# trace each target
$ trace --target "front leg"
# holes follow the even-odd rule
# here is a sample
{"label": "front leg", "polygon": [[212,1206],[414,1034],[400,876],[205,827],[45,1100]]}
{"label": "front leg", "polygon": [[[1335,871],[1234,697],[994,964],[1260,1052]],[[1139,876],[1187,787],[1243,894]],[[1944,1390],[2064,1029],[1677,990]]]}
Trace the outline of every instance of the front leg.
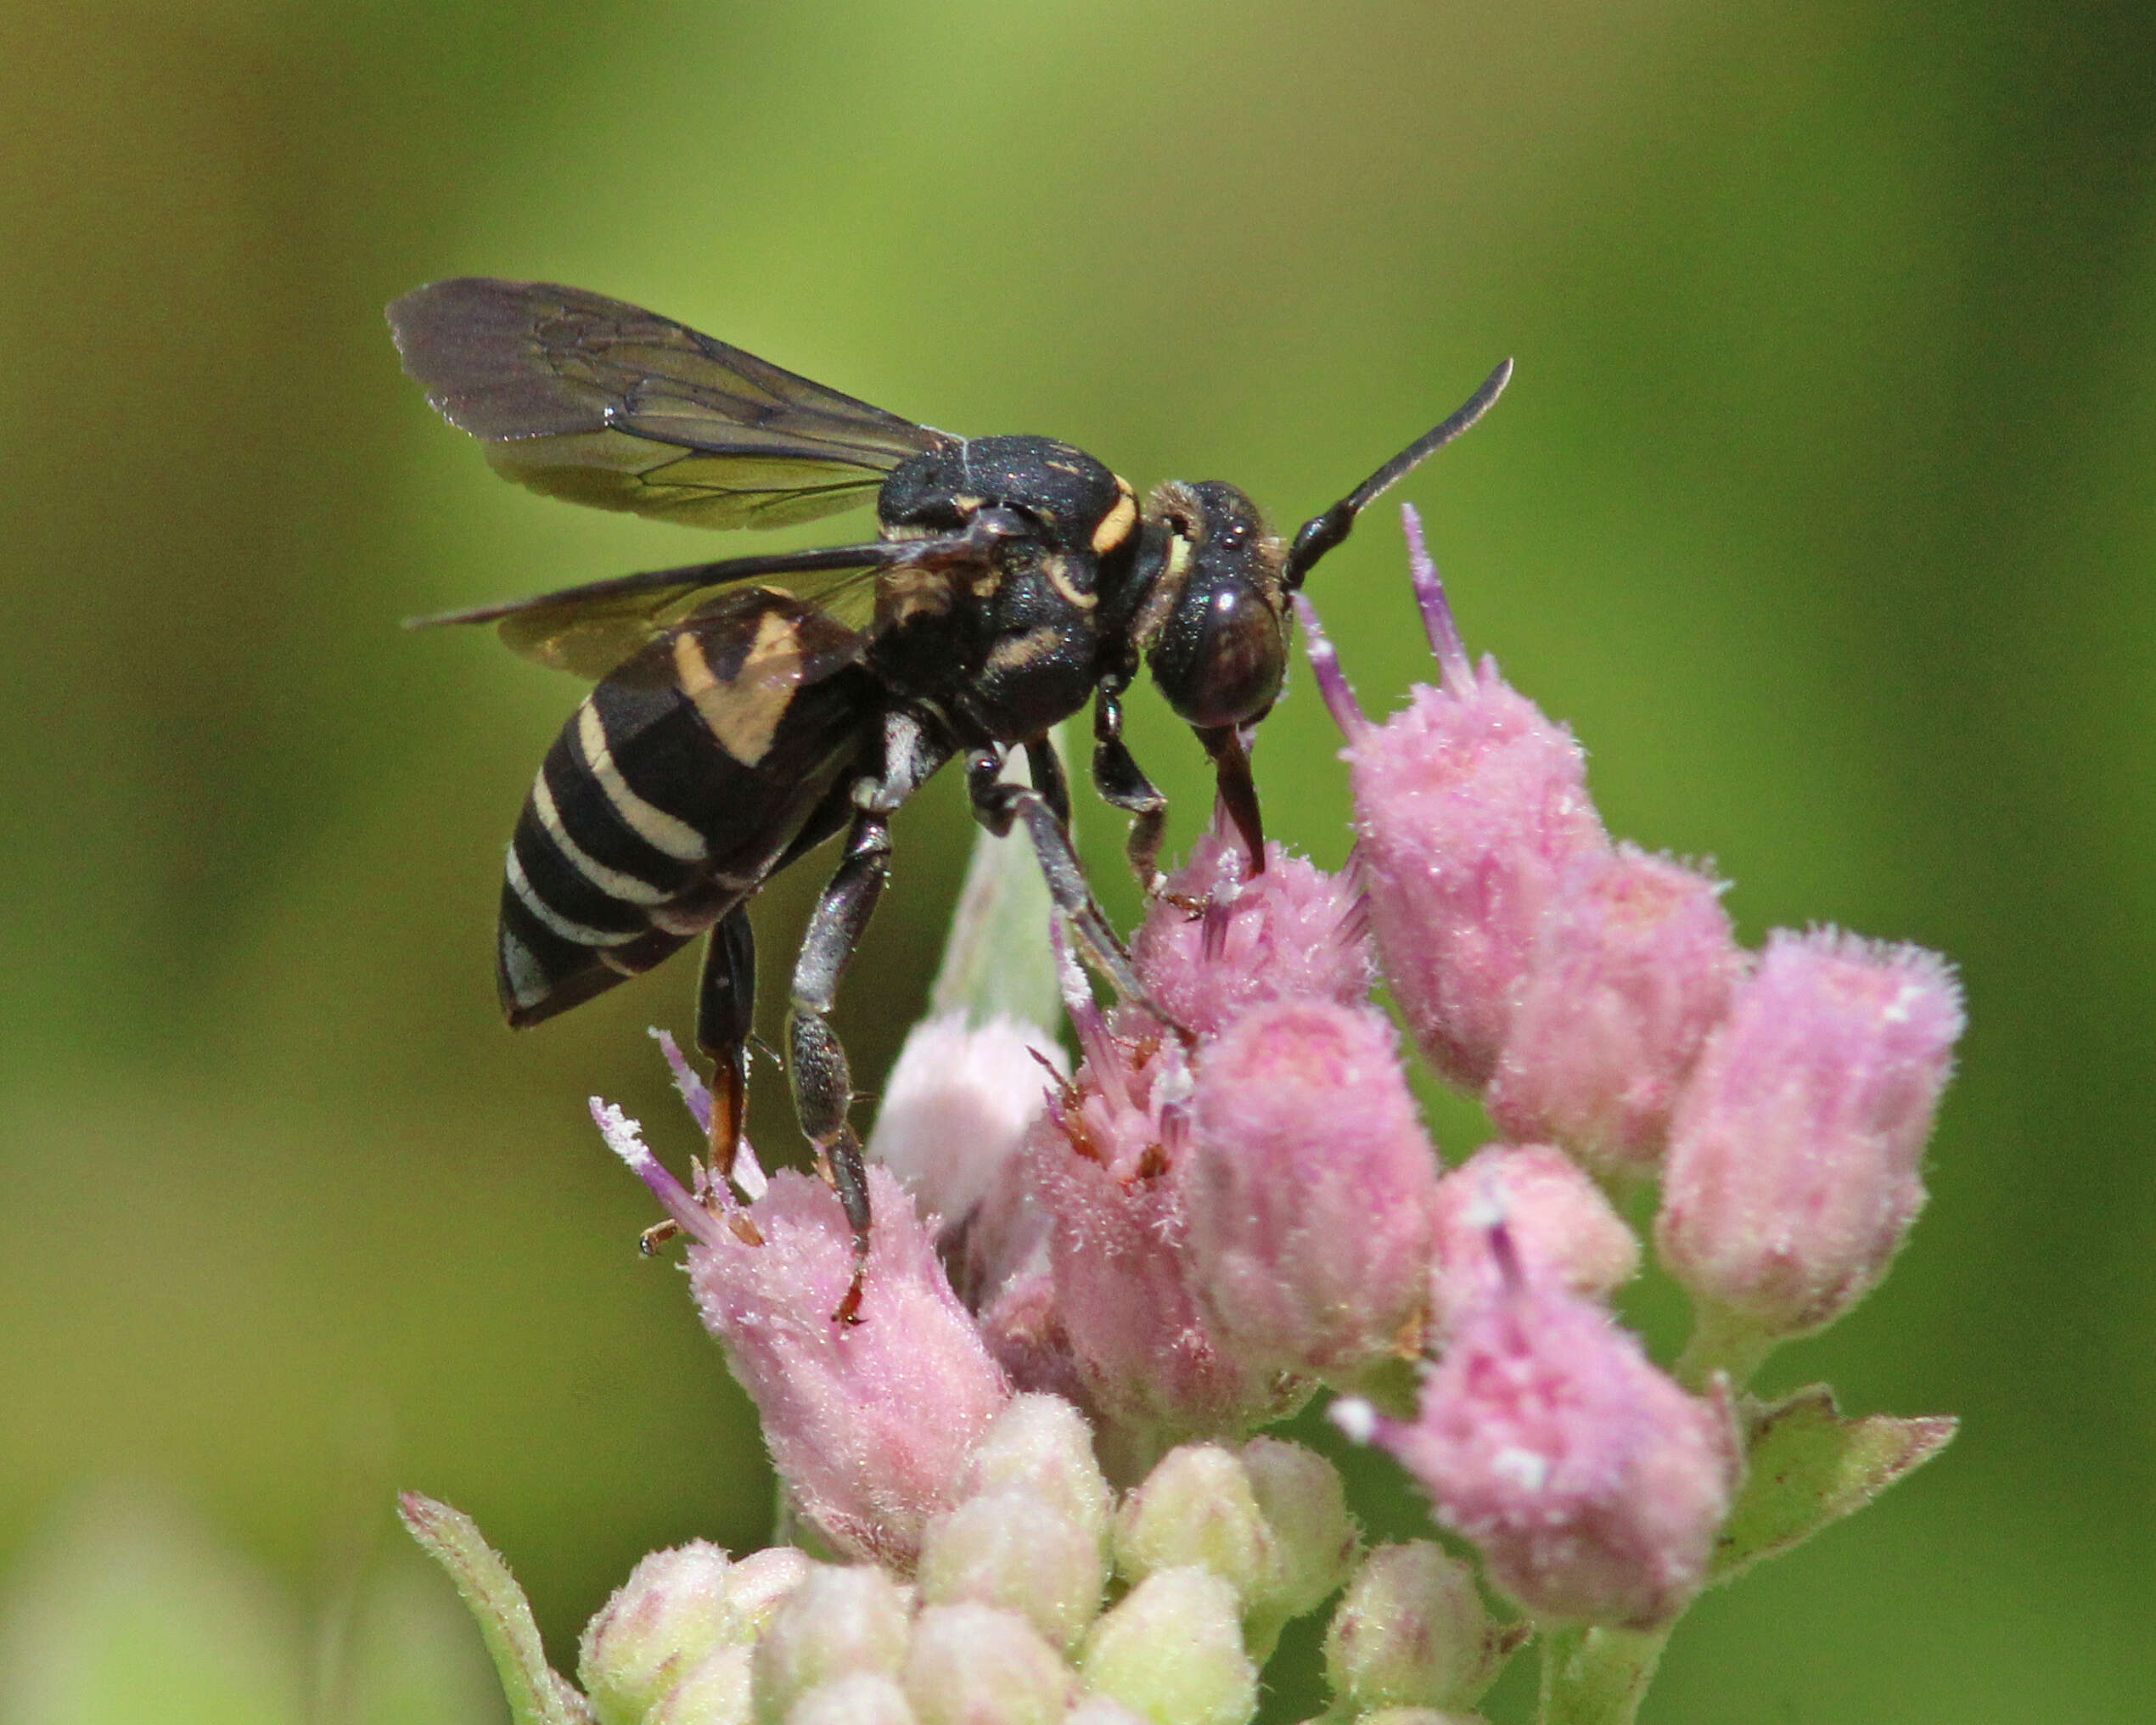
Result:
{"label": "front leg", "polygon": [[1266,854],[1262,821],[1244,733],[1235,727],[1193,728],[1216,766],[1218,800],[1242,839],[1249,859],[1250,877],[1265,872]]}
{"label": "front leg", "polygon": [[1119,693],[1103,685],[1096,694],[1094,711],[1095,747],[1092,763],[1095,784],[1103,800],[1133,816],[1126,848],[1131,868],[1148,896],[1157,896],[1163,881],[1157,862],[1165,834],[1169,802],[1141,770],[1122,739],[1122,714]]}
{"label": "front leg", "polygon": [[1154,1006],[1136,975],[1127,952],[1094,901],[1066,828],[1039,790],[1001,780],[1002,756],[993,748],[978,747],[969,755],[968,789],[976,818],[992,834],[1007,836],[1015,821],[1024,821],[1053,902],[1082,945],[1121,996],[1170,1022]]}

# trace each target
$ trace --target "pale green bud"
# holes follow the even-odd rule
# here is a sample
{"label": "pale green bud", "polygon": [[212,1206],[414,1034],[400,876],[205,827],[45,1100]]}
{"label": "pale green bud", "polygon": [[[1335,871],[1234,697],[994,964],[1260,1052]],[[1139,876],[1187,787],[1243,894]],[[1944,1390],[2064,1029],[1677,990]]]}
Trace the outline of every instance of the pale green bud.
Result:
{"label": "pale green bud", "polygon": [[783,1725],[918,1725],[917,1718],[896,1679],[881,1673],[859,1672],[817,1685],[800,1694],[784,1714]]}
{"label": "pale green bud", "polygon": [[1255,1710],[1258,1672],[1245,1651],[1241,1632],[1239,1600],[1233,1587],[1208,1568],[1187,1566],[1159,1570],[1150,1575],[1093,1626],[1079,1664],[1086,1683],[1152,1721],[1182,1725],[1242,1725]]}
{"label": "pale green bud", "polygon": [[1377,1547],[1358,1570],[1333,1618],[1325,1641],[1326,1669],[1333,1690],[1343,1705],[1361,1711],[1384,1708],[1468,1708],[1479,1700],[1517,1642],[1486,1610],[1469,1569],[1430,1541]]}
{"label": "pale green bud", "polygon": [[645,1717],[644,1725],[750,1725],[754,1714],[751,1671],[753,1655],[747,1644],[736,1644],[717,1647],[675,1684]]}
{"label": "pale green bud", "polygon": [[729,1562],[723,1550],[704,1541],[647,1555],[587,1626],[580,1642],[579,1677],[600,1725],[638,1725],[663,1695],[727,1635],[729,1616],[723,1590]]}
{"label": "pale green bud", "polygon": [[1066,1651],[1075,1648],[1100,1610],[1107,1570],[1099,1539],[1039,1497],[1025,1491],[1008,1491],[971,1498],[926,1524],[916,1582],[923,1601],[936,1604],[973,1602],[1016,1612],[1057,1647]]}
{"label": "pale green bud", "polygon": [[759,1636],[780,1604],[809,1574],[815,1565],[806,1554],[789,1545],[758,1550],[738,1559],[728,1569],[723,1584],[723,1594],[729,1615],[727,1640],[748,1644]]}
{"label": "pale green bud", "polygon": [[1153,1722],[1111,1697],[1101,1694],[1090,1693],[1074,1705],[1065,1718],[1063,1725],[1153,1725]]}
{"label": "pale green bud", "polygon": [[1253,1606],[1267,1650],[1281,1624],[1315,1609],[1346,1582],[1359,1554],[1360,1534],[1346,1508],[1344,1485],[1333,1464],[1310,1448],[1279,1439],[1260,1437],[1245,1444],[1237,1453],[1259,1509],[1272,1534],[1273,1567]]}
{"label": "pale green bud", "polygon": [[755,1644],[753,1667],[757,1719],[769,1725],[790,1718],[793,1704],[809,1691],[861,1673],[894,1675],[903,1663],[908,1633],[908,1602],[905,1591],[884,1571],[872,1566],[844,1567],[817,1565],[780,1604]]}
{"label": "pale green bud", "polygon": [[959,1498],[1021,1489],[1040,1497],[1095,1537],[1104,1537],[1113,1505],[1112,1493],[1093,1454],[1091,1427],[1077,1410],[1057,1396],[1029,1393],[1014,1397],[993,1419],[971,1452],[960,1479]]}
{"label": "pale green bud", "polygon": [[1245,1605],[1263,1592],[1274,1568],[1274,1537],[1241,1462],[1229,1451],[1213,1445],[1191,1445],[1172,1449],[1126,1497],[1114,1524],[1113,1545],[1118,1571],[1135,1582],[1174,1566],[1202,1565],[1230,1583]]}
{"label": "pale green bud", "polygon": [[974,1603],[929,1606],[918,1614],[903,1672],[903,1685],[921,1725],[1056,1725],[1063,1718],[1075,1682],[1059,1655],[1019,1615]]}
{"label": "pale green bud", "polygon": [[1355,1725],[1487,1725],[1482,1715],[1423,1707],[1386,1707],[1355,1716]]}

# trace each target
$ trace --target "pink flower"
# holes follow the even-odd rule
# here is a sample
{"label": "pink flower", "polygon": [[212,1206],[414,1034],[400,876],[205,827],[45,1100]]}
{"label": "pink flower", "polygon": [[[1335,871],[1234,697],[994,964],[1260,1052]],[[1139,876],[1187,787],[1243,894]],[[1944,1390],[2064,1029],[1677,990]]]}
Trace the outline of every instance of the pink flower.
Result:
{"label": "pink flower", "polygon": [[1499,1256],[1493,1249],[1493,1233],[1499,1223],[1507,1245],[1530,1278],[1595,1301],[1605,1300],[1637,1273],[1640,1242],[1591,1177],[1562,1152],[1547,1145],[1491,1145],[1438,1180],[1435,1202],[1435,1243],[1431,1273],[1432,1325],[1439,1334],[1447,1334],[1460,1317],[1496,1298],[1504,1285]]}
{"label": "pink flower", "polygon": [[1186,1245],[1189,1216],[1173,1168],[1188,1151],[1192,1077],[1180,1042],[1139,1014],[1128,1016],[1143,1031],[1114,1035],[1082,1008],[1075,1015],[1088,1054],[1075,1080],[1034,1131],[1028,1151],[1036,1193],[1051,1218],[1047,1248],[1056,1311],[1090,1405],[1114,1428],[1112,1473],[1141,1469],[1176,1441],[1190,1435],[1239,1431],[1277,1413],[1289,1394],[1268,1369],[1247,1362],[1216,1329],[1191,1284]]}
{"label": "pink flower", "polygon": [[1238,1014],[1262,1003],[1296,997],[1355,1002],[1367,996],[1373,975],[1359,895],[1350,883],[1268,844],[1265,871],[1244,879],[1247,857],[1239,837],[1213,829],[1199,838],[1187,862],[1168,877],[1131,944],[1134,964],[1154,1001],[1178,1024],[1203,1037],[1218,1034]]}
{"label": "pink flower", "polygon": [[1607,850],[1609,841],[1585,787],[1584,756],[1571,735],[1502,681],[1492,660],[1470,666],[1420,540],[1419,521],[1406,511],[1425,623],[1440,660],[1442,688],[1418,687],[1406,711],[1373,728],[1361,716],[1307,600],[1297,597],[1315,675],[1345,733],[1356,809],[1356,858],[1383,969],[1423,1052],[1449,1081],[1478,1090],[1493,1074],[1527,970],[1538,924],[1574,861]]}
{"label": "pink flower", "polygon": [[1356,1425],[1395,1455],[1429,1494],[1440,1520],[1480,1547],[1491,1577],[1536,1620],[1650,1627],[1670,1619],[1704,1584],[1716,1533],[1726,1514],[1742,1464],[1727,1408],[1685,1394],[1598,1306],[1557,1286],[1528,1279],[1514,1263],[1503,1291],[1460,1318],[1447,1350],[1424,1380],[1418,1419],[1401,1424],[1379,1419],[1363,1404],[1348,1402],[1343,1424]]}
{"label": "pink flower", "polygon": [[1190,1267],[1215,1330],[1249,1361],[1299,1374],[1352,1379],[1373,1364],[1418,1346],[1427,1299],[1437,1165],[1405,1081],[1390,1023],[1373,1008],[1304,999],[1251,1008],[1204,1051],[1197,1080],[1190,1147],[1175,1170],[1189,1218]]}
{"label": "pink flower", "polygon": [[1607,1174],[1648,1175],[1659,1160],[1678,1091],[1708,1033],[1721,1020],[1745,964],[1720,901],[1721,885],[1702,874],[1625,843],[1612,851],[1593,851],[1575,862],[1539,925],[1502,1056],[1485,1098],[1496,1121],[1516,1139],[1558,1141]]}
{"label": "pink flower", "polygon": [[733,1374],[755,1402],[774,1464],[798,1504],[839,1551],[906,1569],[912,1565],[925,1520],[951,1505],[969,1447],[1009,1399],[1011,1388],[951,1289],[910,1199],[889,1172],[872,1166],[868,1172],[875,1220],[859,1323],[831,1318],[853,1275],[852,1239],[836,1198],[817,1181],[789,1171],[773,1175],[768,1193],[748,1211],[762,1244],[751,1245],[722,1228],[699,1235],[688,1251],[691,1285],[705,1325],[723,1346]]}
{"label": "pink flower", "polygon": [[1880,1279],[1925,1199],[1918,1166],[1963,1022],[1959,988],[1945,961],[1919,948],[1873,944],[1833,930],[1771,936],[1756,974],[1737,992],[1727,1021],[1710,1037],[1676,1112],[1656,1237],[1664,1263],[1694,1293],[1743,1316],[1769,1336],[1799,1334],[1832,1322]]}

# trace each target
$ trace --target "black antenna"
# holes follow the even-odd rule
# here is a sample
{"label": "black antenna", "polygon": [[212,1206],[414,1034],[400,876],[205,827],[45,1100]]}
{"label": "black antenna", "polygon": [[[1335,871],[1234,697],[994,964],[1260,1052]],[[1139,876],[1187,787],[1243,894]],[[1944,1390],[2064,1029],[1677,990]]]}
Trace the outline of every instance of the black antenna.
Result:
{"label": "black antenna", "polygon": [[1345,497],[1304,524],[1295,537],[1286,564],[1285,587],[1289,593],[1300,589],[1314,563],[1347,538],[1360,512],[1438,449],[1457,438],[1477,422],[1502,394],[1512,374],[1514,362],[1509,358],[1500,363],[1469,399],[1437,426],[1390,460]]}

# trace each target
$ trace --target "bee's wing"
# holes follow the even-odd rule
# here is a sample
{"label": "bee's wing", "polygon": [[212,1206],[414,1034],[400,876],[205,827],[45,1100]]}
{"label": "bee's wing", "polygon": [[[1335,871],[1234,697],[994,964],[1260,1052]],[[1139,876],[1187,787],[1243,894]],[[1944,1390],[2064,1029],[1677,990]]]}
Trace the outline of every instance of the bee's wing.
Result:
{"label": "bee's wing", "polygon": [[910,456],[950,444],[949,437],[814,383],[674,322],[624,302],[559,285],[466,277],[420,287],[391,304],[386,313],[405,368],[450,423],[481,440],[496,469],[531,488],[584,503],[713,527],[770,526],[810,520],[863,503],[891,469]]}
{"label": "bee's wing", "polygon": [[978,563],[985,553],[984,535],[963,533],[922,540],[884,541],[732,559],[615,577],[528,598],[410,620],[406,627],[495,622],[504,642],[523,657],[596,681],[606,677],[668,628],[724,599],[726,589],[781,576],[800,598],[851,632],[865,637],[873,627],[877,577],[894,567],[919,570],[928,579]]}

